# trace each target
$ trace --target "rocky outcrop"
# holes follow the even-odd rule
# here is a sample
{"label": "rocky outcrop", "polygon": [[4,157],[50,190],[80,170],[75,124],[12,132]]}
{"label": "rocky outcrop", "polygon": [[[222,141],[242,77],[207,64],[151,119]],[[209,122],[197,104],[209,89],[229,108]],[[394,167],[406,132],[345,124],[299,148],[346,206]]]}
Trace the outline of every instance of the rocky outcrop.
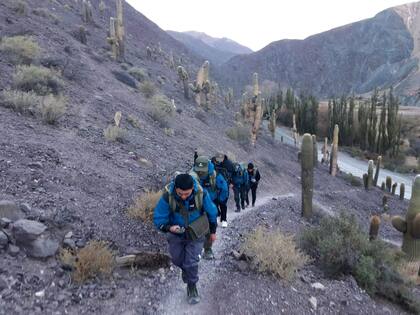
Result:
{"label": "rocky outcrop", "polygon": [[419,57],[417,45],[414,40],[418,38],[417,31],[420,26],[419,3],[412,4],[389,9],[379,13],[373,18],[350,24],[300,40],[283,40],[272,43],[256,53],[234,57],[222,66],[223,80],[233,86],[234,90],[238,92],[247,84],[247,79],[253,72],[258,72],[263,80],[269,80],[280,83],[283,87],[289,86],[298,91],[310,91],[320,97],[330,97],[336,95],[352,93],[362,94],[372,91],[375,87],[384,88],[394,86],[397,94],[402,97],[406,104],[420,104],[417,94],[419,93],[420,75],[418,71]]}

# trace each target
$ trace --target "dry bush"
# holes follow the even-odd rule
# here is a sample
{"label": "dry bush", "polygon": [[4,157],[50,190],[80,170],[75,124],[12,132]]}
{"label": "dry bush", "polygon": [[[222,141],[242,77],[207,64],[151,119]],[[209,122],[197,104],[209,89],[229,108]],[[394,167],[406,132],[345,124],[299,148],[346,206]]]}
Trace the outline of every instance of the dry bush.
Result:
{"label": "dry bush", "polygon": [[59,254],[58,258],[61,263],[63,267],[63,268],[73,270],[75,267],[76,260],[76,256],[73,250],[65,248],[61,248],[59,252]]}
{"label": "dry bush", "polygon": [[296,271],[309,261],[309,258],[298,249],[292,236],[287,236],[279,231],[268,231],[261,227],[258,227],[255,231],[248,236],[244,244],[242,249],[245,254],[253,259],[260,272],[267,272],[276,276],[287,280],[291,280],[295,274]]}
{"label": "dry bush", "polygon": [[30,64],[34,60],[38,58],[40,54],[40,48],[38,44],[31,38],[26,36],[15,36],[11,37],[7,37],[3,38],[0,44],[0,52],[5,54],[12,63],[17,64]]}
{"label": "dry bush", "polygon": [[412,261],[414,262],[404,261],[398,267],[398,271],[402,277],[409,281],[411,283],[415,285],[420,285],[420,278],[419,274],[420,262]]}
{"label": "dry bush", "polygon": [[40,97],[35,94],[36,93],[30,92],[25,92],[13,90],[6,90],[1,93],[0,98],[0,103],[2,106],[11,108],[15,111],[23,114],[33,112],[38,105],[40,101]]}
{"label": "dry bush", "polygon": [[146,71],[144,69],[136,67],[133,67],[129,69],[128,73],[136,79],[137,81],[142,82],[146,79],[147,75]]}
{"label": "dry bush", "polygon": [[41,17],[50,19],[55,23],[53,24],[58,24],[60,20],[56,15],[52,13],[46,8],[35,8],[37,9],[33,9],[32,12],[33,14]]}
{"label": "dry bush", "polygon": [[158,191],[150,190],[152,191],[147,191],[143,193],[138,197],[136,199],[134,204],[127,210],[130,217],[136,218],[146,222],[152,222],[153,218],[153,212],[155,207],[162,195],[162,191]]}
{"label": "dry bush", "polygon": [[244,144],[248,143],[250,139],[250,133],[249,128],[248,128],[244,126],[236,126],[227,130],[226,133],[229,138],[235,141],[237,141]]}
{"label": "dry bush", "polygon": [[65,114],[66,110],[66,106],[67,100],[64,96],[61,95],[55,96],[51,94],[44,97],[39,105],[39,110],[42,118],[45,123],[51,124],[55,124],[58,120],[61,117]]}
{"label": "dry bush", "polygon": [[155,108],[165,113],[170,116],[172,116],[174,112],[175,109],[171,102],[165,95],[161,94],[158,94],[152,97],[151,103],[153,106]]}
{"label": "dry bush", "polygon": [[155,95],[157,89],[153,83],[149,81],[144,81],[146,82],[141,83],[139,88],[142,93],[143,93],[146,98],[150,98],[154,95]]}
{"label": "dry bush", "polygon": [[91,241],[83,248],[79,249],[76,256],[76,260],[74,266],[74,270],[73,277],[75,281],[80,283],[100,275],[109,276],[112,272],[114,265],[114,254],[108,247],[106,242],[102,241],[98,241]]}
{"label": "dry bush", "polygon": [[26,15],[27,11],[27,4],[26,2],[21,0],[17,0],[15,4],[14,5],[13,11],[17,13],[19,15]]}
{"label": "dry bush", "polygon": [[29,66],[18,66],[17,71],[14,76],[14,87],[20,90],[28,92],[28,91],[32,91],[39,95],[58,94],[61,89],[62,89],[64,84],[60,77],[60,74],[53,70],[43,67],[31,65]]}
{"label": "dry bush", "polygon": [[113,142],[117,141],[121,142],[125,140],[126,134],[125,130],[117,126],[113,125],[109,125],[104,131],[104,136],[107,141],[111,141]]}
{"label": "dry bush", "polygon": [[134,116],[130,114],[130,115],[127,116],[127,120],[129,124],[130,124],[135,128],[139,129],[141,128],[141,124],[139,120]]}

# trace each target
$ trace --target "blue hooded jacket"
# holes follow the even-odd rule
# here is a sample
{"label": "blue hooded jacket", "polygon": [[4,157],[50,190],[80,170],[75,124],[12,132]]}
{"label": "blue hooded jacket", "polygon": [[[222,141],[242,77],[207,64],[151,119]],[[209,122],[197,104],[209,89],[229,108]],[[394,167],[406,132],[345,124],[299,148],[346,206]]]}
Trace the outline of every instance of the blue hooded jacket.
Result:
{"label": "blue hooded jacket", "polygon": [[204,189],[208,192],[212,201],[216,201],[216,200],[222,203],[226,202],[229,196],[229,192],[228,185],[225,179],[222,174],[217,174],[216,177],[216,190],[213,190],[210,184],[210,178],[209,176],[214,174],[215,170],[214,164],[210,161],[209,160],[208,167],[208,175],[205,177],[200,177],[200,183],[203,188]]}
{"label": "blue hooded jacket", "polygon": [[[165,200],[164,196],[162,196],[154,209],[153,221],[156,228],[164,232],[168,232],[171,225],[178,225],[185,228],[185,220],[179,212],[173,212],[170,207],[169,202]],[[196,181],[194,179],[194,189],[192,194],[184,201],[179,198],[174,189],[174,181],[171,182],[169,192],[173,194],[177,202],[182,203],[186,209],[189,209],[189,223],[194,222],[202,214],[197,208],[191,209],[189,205],[194,204],[194,196],[198,189]],[[217,210],[208,193],[203,188],[203,208],[202,210],[206,212],[209,220],[211,233],[215,233],[217,226]]]}
{"label": "blue hooded jacket", "polygon": [[249,182],[248,176],[248,174],[247,170],[238,163],[236,164],[235,165],[235,170],[233,174],[232,179],[233,184],[235,187],[239,187],[243,185],[246,187],[248,186],[248,180]]}

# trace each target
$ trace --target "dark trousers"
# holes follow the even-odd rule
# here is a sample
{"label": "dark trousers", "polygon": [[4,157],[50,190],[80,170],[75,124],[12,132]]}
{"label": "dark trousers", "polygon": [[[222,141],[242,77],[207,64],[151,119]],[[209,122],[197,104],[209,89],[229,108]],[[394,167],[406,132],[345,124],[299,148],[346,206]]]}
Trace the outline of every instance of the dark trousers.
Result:
{"label": "dark trousers", "polygon": [[252,199],[252,203],[253,207],[255,205],[256,197],[256,193],[258,185],[254,185],[256,186],[251,186],[251,187],[247,189],[246,194],[245,200],[247,205],[249,205],[249,199],[248,194],[249,196],[249,190],[251,190]]}
{"label": "dark trousers", "polygon": [[226,201],[222,202],[216,200],[214,203],[216,206],[221,217],[221,221],[226,221],[227,219],[227,204],[228,198]]}
{"label": "dark trousers", "polygon": [[204,238],[198,239],[193,241],[185,239],[183,235],[176,235],[169,232],[167,238],[169,247],[169,251],[173,264],[177,266],[182,269],[182,276],[183,282],[189,284],[193,284],[197,283],[199,279],[198,274],[198,270],[199,256],[203,248]]}
{"label": "dark trousers", "polygon": [[237,210],[240,210],[240,208],[244,209],[245,207],[246,188],[245,185],[235,186],[237,185],[233,186],[234,196],[236,207]]}

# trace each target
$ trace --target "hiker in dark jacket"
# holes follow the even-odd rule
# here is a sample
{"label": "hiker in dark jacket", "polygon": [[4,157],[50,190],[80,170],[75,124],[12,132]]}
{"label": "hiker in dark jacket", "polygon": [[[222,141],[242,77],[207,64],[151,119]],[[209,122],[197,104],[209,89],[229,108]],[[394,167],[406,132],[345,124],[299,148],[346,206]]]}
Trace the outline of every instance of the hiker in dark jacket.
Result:
{"label": "hiker in dark jacket", "polygon": [[[227,183],[224,178],[221,174],[217,174],[212,163],[207,156],[198,156],[195,161],[191,176],[192,175],[198,177],[200,184],[208,193],[211,199],[216,206],[217,207],[225,208],[226,210],[227,205],[226,205],[228,197],[228,187]],[[208,234],[204,243],[204,250],[203,259],[214,259],[214,255],[212,249],[212,243]],[[222,227],[227,227],[227,223],[226,220],[221,222]]]}
{"label": "hiker in dark jacket", "polygon": [[[167,238],[172,262],[182,270],[182,279],[187,285],[187,289],[188,303],[193,304],[198,303],[200,299],[196,285],[198,281],[198,270],[199,256],[203,248],[204,239],[206,234],[210,233],[210,239],[213,243],[216,239],[217,217],[217,211],[215,206],[211,200],[209,194],[188,174],[180,174],[176,176],[175,180],[165,187],[165,191],[154,209],[154,214],[153,218],[154,224],[160,231],[167,233]],[[196,227],[193,229],[194,223],[201,223],[207,216],[208,224],[206,231],[202,227],[206,224],[200,224],[201,229]],[[194,238],[194,229],[201,235],[197,238]]]}
{"label": "hiker in dark jacket", "polygon": [[235,163],[234,168],[234,172],[232,177],[232,181],[234,194],[234,201],[235,199],[236,208],[235,212],[240,212],[241,208],[245,210],[245,201],[247,188],[249,183],[248,182],[248,175],[247,171],[244,166],[238,163]]}
{"label": "hiker in dark jacket", "polygon": [[258,184],[261,178],[260,174],[258,169],[254,167],[253,163],[249,162],[248,165],[247,169],[249,185],[247,186],[246,197],[245,196],[246,206],[250,205],[249,204],[249,197],[248,199],[249,190],[251,190],[252,198],[252,207],[256,206],[255,205],[256,197],[256,193],[258,186]]}
{"label": "hiker in dark jacket", "polygon": [[228,185],[232,184],[232,178],[234,171],[234,166],[232,161],[224,154],[220,152],[218,152],[212,159],[212,161],[215,166],[216,172],[224,177],[228,184]]}

